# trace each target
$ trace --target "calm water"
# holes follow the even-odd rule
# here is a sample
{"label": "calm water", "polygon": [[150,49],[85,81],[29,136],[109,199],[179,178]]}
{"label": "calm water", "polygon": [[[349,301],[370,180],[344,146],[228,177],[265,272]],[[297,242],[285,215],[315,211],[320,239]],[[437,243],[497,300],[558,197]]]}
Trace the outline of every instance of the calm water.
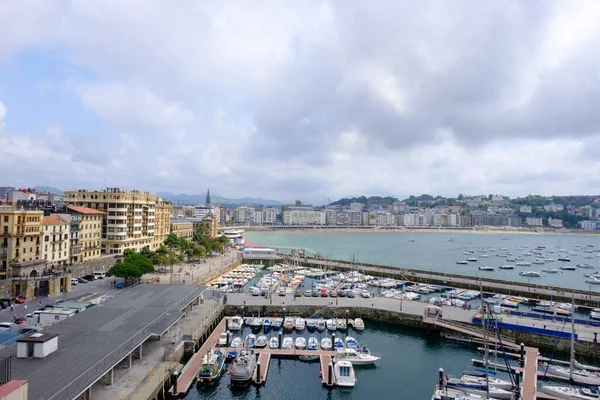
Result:
{"label": "calm water", "polygon": [[[245,232],[246,240],[274,247],[304,247],[330,258],[350,261],[354,258],[360,262],[379,264],[432,271],[458,273],[466,275],[491,277],[500,279],[576,288],[598,292],[600,288],[587,284],[583,275],[600,269],[598,265],[600,261],[599,253],[586,253],[582,251],[575,251],[575,245],[593,245],[595,250],[600,250],[600,236],[579,236],[499,234],[459,233],[425,233],[413,232],[391,233],[387,232],[357,233],[316,233],[258,232]],[[477,267],[487,265],[495,267],[507,264],[515,265],[515,262],[507,262],[505,258],[496,256],[497,253],[512,252],[514,257],[522,254],[523,250],[516,250],[520,246],[529,246],[528,250],[532,251],[540,245],[555,253],[543,253],[556,261],[542,265],[533,265],[525,267],[516,267],[512,270],[479,271]],[[579,269],[575,271],[561,271],[555,274],[548,274],[541,272],[543,268],[558,268],[564,264],[575,265],[584,263],[591,264],[594,269]],[[479,261],[465,265],[456,265],[455,261],[464,260],[469,256],[462,254],[466,250],[473,250]],[[570,264],[557,261],[560,247],[572,253]],[[542,278],[530,278],[518,276],[520,271],[533,270],[542,273]],[[488,252],[489,258],[481,258],[477,250],[483,248],[495,248],[496,252]],[[535,257],[525,257],[525,261],[533,261]],[[497,250],[504,247],[508,250]],[[583,257],[594,257],[589,260]]]}
{"label": "calm water", "polygon": [[[190,400],[201,399],[363,399],[375,398],[384,399],[392,398],[405,399],[430,399],[437,381],[438,369],[443,366],[445,372],[458,375],[467,369],[471,369],[470,359],[482,357],[476,349],[442,340],[436,335],[428,335],[423,331],[399,327],[387,324],[366,321],[367,326],[364,332],[349,331],[361,345],[366,345],[374,354],[383,357],[373,366],[354,367],[358,381],[354,388],[337,388],[329,389],[322,386],[319,377],[320,363],[305,363],[297,360],[271,359],[266,385],[260,387],[252,386],[246,389],[231,389],[229,376],[225,374],[213,387],[196,386],[192,388],[186,399]],[[301,335],[307,338],[312,335],[320,339],[324,334],[305,332]],[[244,328],[243,337],[251,332],[249,328]],[[346,336],[338,332],[337,335]]]}

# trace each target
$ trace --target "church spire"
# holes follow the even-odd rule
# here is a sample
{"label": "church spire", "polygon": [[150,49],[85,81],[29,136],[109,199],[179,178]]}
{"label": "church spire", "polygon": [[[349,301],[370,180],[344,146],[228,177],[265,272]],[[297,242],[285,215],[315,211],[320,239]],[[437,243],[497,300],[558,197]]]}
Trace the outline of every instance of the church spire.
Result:
{"label": "church spire", "polygon": [[206,205],[210,205],[211,203],[210,197],[210,193],[209,189],[207,189],[207,193],[205,203]]}

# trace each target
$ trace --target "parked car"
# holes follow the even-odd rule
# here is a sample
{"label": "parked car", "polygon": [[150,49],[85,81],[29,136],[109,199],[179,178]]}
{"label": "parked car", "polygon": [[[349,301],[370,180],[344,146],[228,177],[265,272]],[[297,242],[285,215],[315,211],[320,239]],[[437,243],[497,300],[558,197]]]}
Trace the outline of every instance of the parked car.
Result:
{"label": "parked car", "polygon": [[327,297],[328,294],[326,289],[323,289],[320,294],[321,297]]}
{"label": "parked car", "polygon": [[334,298],[337,297],[338,297],[337,292],[333,290],[329,292],[329,296]]}
{"label": "parked car", "polygon": [[370,292],[369,292],[365,290],[361,292],[361,296],[364,298],[371,298]]}
{"label": "parked car", "polygon": [[305,295],[306,297],[310,297],[311,295],[311,290],[305,290],[304,296]]}
{"label": "parked car", "polygon": [[0,322],[0,332],[15,331],[17,330],[17,326],[15,323],[11,322]]}
{"label": "parked car", "polygon": [[79,281],[77,282],[82,283],[86,283],[90,282],[86,279],[82,277],[76,279]]}
{"label": "parked car", "polygon": [[337,295],[339,296],[337,297],[346,297],[346,292],[342,290],[338,291]]}
{"label": "parked car", "polygon": [[286,291],[285,288],[282,287],[278,289],[278,295],[280,296],[284,296],[286,295]]}
{"label": "parked car", "polygon": [[10,307],[11,303],[11,299],[7,298],[1,298],[0,301],[0,306],[4,309]]}
{"label": "parked car", "polygon": [[18,325],[20,325],[27,322],[28,321],[27,318],[23,317],[17,317],[19,318],[15,318],[13,322]]}
{"label": "parked car", "polygon": [[71,278],[71,285],[77,285],[79,282],[77,278]]}
{"label": "parked car", "polygon": [[89,282],[90,281],[94,280],[94,279],[93,275],[89,274],[88,275],[84,275],[83,278]]}
{"label": "parked car", "polygon": [[317,290],[313,290],[311,296],[314,297],[319,297],[319,292]]}
{"label": "parked car", "polygon": [[355,296],[353,292],[351,291],[347,291],[346,294],[348,298],[354,298]]}
{"label": "parked car", "polygon": [[19,295],[20,296],[16,296],[11,299],[14,303],[21,304],[25,302],[26,298],[25,296]]}
{"label": "parked car", "polygon": [[297,291],[294,293],[294,297],[302,297],[302,293],[301,291]]}

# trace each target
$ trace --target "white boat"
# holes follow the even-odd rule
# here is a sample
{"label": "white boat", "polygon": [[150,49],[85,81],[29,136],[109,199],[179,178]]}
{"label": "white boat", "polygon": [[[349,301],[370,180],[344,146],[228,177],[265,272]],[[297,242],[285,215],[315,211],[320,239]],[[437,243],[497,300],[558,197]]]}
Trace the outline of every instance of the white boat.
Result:
{"label": "white boat", "polygon": [[456,264],[461,265],[468,265],[469,263],[470,262],[463,260],[459,260],[461,261],[456,261]]}
{"label": "white boat", "polygon": [[494,271],[494,268],[490,266],[480,266],[478,269],[482,271]]}
{"label": "white boat", "polygon": [[549,273],[558,273],[559,271],[558,269],[554,268],[546,268],[542,269],[542,272]]}
{"label": "white boat", "polygon": [[276,320],[272,321],[272,325],[273,329],[280,329],[282,327],[283,323],[283,318],[276,318],[274,319]]}
{"label": "white boat", "polygon": [[242,347],[242,341],[241,337],[235,337],[232,341],[231,343],[231,347],[234,348],[238,348]]}
{"label": "white boat", "polygon": [[574,366],[579,369],[589,371],[596,372],[600,372],[600,367],[593,366],[582,364],[576,361],[574,361]]}
{"label": "white boat", "polygon": [[359,350],[359,346],[358,343],[355,338],[351,336],[347,336],[345,339],[345,344],[346,348],[353,349],[357,351]]}
{"label": "white boat", "polygon": [[524,271],[519,273],[520,276],[533,277],[539,277],[541,276],[539,272],[531,271]]}
{"label": "white boat", "polygon": [[516,263],[516,266],[530,266],[533,264],[530,262],[520,261]]}
{"label": "white boat", "polygon": [[259,336],[258,336],[255,343],[255,347],[260,348],[264,348],[267,346],[268,342],[267,337],[263,335]]}
{"label": "white boat", "polygon": [[499,269],[506,270],[513,270],[514,268],[514,266],[510,265],[502,265],[504,266],[500,266]]}
{"label": "white boat", "polygon": [[595,386],[600,386],[600,379],[593,372],[589,372],[584,370],[574,369],[568,368],[552,365],[548,366],[548,373],[554,375],[564,378],[568,378],[572,377],[573,381],[580,385]]}
{"label": "white boat", "polygon": [[316,329],[321,332],[325,330],[326,328],[326,322],[322,319],[318,319],[316,322]]}
{"label": "white boat", "polygon": [[256,356],[252,350],[242,350],[235,358],[231,367],[229,371],[230,379],[232,385],[245,385],[249,384],[252,377],[255,371],[256,367]]}
{"label": "white boat", "polygon": [[587,279],[586,278],[585,282],[591,284],[600,284],[600,278],[595,277],[591,277]]}
{"label": "white boat", "polygon": [[375,356],[358,351],[350,348],[346,348],[342,352],[338,352],[334,358],[336,362],[344,360],[349,361],[354,365],[371,365],[382,358]]}
{"label": "white boat", "polygon": [[294,344],[292,337],[289,336],[285,336],[282,342],[282,349],[288,349],[288,350],[293,348],[293,344]]}
{"label": "white boat", "polygon": [[543,385],[540,390],[543,393],[550,395],[554,398],[560,399],[577,400],[596,400],[600,399],[600,396],[597,390],[593,389],[572,387],[564,386],[557,386]]}
{"label": "white boat", "polygon": [[562,270],[575,271],[576,269],[576,267],[572,266],[561,266],[560,269]]}
{"label": "white boat", "polygon": [[337,329],[337,324],[335,319],[330,319],[326,320],[326,326],[329,331],[336,331]]}
{"label": "white boat", "polygon": [[346,387],[354,387],[356,383],[356,379],[354,370],[351,361],[339,361],[334,364],[334,373],[335,381],[337,386]]}
{"label": "white boat", "polygon": [[344,343],[342,339],[338,337],[336,337],[333,342],[333,347],[336,351],[340,352],[344,350]]}
{"label": "white boat", "polygon": [[295,322],[295,329],[298,331],[303,331],[305,328],[306,324],[304,319],[302,318],[297,318]]}
{"label": "white boat", "polygon": [[269,339],[269,348],[273,349],[277,349],[279,346],[279,341],[277,337],[274,336]]}
{"label": "white boat", "polygon": [[[496,377],[488,377],[488,384],[496,388],[507,390],[511,390],[513,386],[512,382],[495,378]],[[486,386],[486,380],[485,376],[477,376],[464,374],[461,378],[464,382],[469,382],[478,383]]]}
{"label": "white boat", "polygon": [[235,316],[231,317],[228,323],[228,327],[230,331],[238,331],[243,328],[242,327],[244,322],[241,316]]}
{"label": "white boat", "polygon": [[476,394],[466,393],[457,389],[445,387],[446,388],[437,388],[437,386],[431,399],[432,400],[480,400],[485,398]]}
{"label": "white boat", "polygon": [[306,348],[306,339],[303,337],[297,337],[295,341],[295,348],[299,350],[302,350]]}
{"label": "white boat", "polygon": [[321,341],[320,345],[322,349],[328,351],[332,349],[332,341],[329,337],[325,337],[321,339]]}
{"label": "white boat", "polygon": [[244,346],[248,348],[252,348],[255,347],[256,340],[256,336],[254,334],[251,334],[247,335],[244,342]]}
{"label": "white boat", "polygon": [[319,344],[318,340],[314,337],[311,337],[308,339],[307,350],[318,350],[319,346]]}
{"label": "white boat", "polygon": [[224,332],[220,334],[219,338],[218,345],[222,347],[226,347],[229,343],[229,332]]}
{"label": "white boat", "polygon": [[360,318],[356,318],[354,321],[354,329],[358,331],[363,331],[365,328],[364,321]]}

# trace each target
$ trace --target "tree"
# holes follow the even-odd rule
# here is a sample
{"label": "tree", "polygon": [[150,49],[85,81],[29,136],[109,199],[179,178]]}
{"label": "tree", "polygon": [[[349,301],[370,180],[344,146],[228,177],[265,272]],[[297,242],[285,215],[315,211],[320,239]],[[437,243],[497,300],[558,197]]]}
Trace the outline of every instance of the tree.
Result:
{"label": "tree", "polygon": [[171,250],[180,247],[180,239],[173,233],[172,233],[168,235],[164,241],[164,245],[169,249]]}
{"label": "tree", "polygon": [[136,264],[125,262],[113,265],[109,270],[107,274],[109,276],[114,276],[124,278],[126,285],[130,279],[134,279],[139,278],[143,275],[143,273],[139,266],[135,265]]}
{"label": "tree", "polygon": [[458,197],[457,199],[460,201],[463,201],[464,199],[464,195],[461,193],[460,194],[459,192]]}

